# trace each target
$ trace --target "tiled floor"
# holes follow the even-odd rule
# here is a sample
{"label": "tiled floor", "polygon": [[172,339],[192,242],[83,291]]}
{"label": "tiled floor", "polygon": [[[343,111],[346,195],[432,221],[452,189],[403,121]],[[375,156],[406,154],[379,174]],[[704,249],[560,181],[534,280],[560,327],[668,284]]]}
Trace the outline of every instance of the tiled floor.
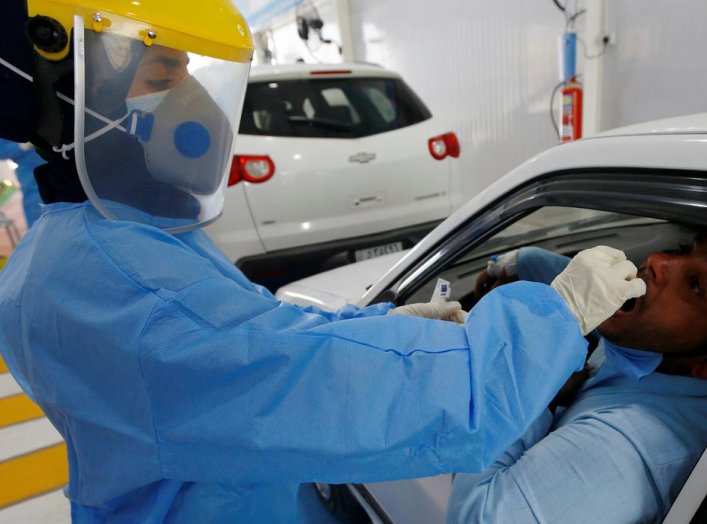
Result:
{"label": "tiled floor", "polygon": [[0,524],[68,524],[70,520],[70,507],[61,490],[68,480],[65,447],[61,437],[35,404],[24,394],[10,375],[4,362],[0,359]]}

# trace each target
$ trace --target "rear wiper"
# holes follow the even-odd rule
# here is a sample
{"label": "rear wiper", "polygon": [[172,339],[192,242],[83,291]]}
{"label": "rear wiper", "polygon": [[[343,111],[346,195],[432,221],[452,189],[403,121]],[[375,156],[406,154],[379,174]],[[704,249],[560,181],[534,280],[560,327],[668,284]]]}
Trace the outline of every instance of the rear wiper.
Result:
{"label": "rear wiper", "polygon": [[318,118],[309,118],[305,116],[289,116],[287,122],[299,124],[306,124],[313,127],[320,127],[345,131],[352,131],[352,124],[334,120]]}

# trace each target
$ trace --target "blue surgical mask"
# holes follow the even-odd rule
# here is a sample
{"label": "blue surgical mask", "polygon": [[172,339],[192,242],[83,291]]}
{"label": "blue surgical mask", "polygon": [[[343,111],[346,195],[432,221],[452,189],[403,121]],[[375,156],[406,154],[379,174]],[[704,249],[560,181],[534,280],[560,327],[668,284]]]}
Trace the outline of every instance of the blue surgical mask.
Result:
{"label": "blue surgical mask", "polygon": [[128,113],[137,110],[148,113],[153,113],[171,90],[164,90],[158,92],[127,98],[125,101],[127,107]]}

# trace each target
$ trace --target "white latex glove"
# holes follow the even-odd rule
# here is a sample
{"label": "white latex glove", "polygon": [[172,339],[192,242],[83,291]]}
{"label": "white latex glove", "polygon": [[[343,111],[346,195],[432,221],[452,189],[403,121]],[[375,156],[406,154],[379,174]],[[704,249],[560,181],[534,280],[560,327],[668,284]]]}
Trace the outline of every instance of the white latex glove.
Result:
{"label": "white latex glove", "polygon": [[495,255],[491,257],[487,263],[487,271],[489,275],[496,278],[500,276],[501,273],[505,268],[506,272],[506,276],[511,277],[516,276],[518,273],[517,269],[518,249],[516,249],[500,255]]}
{"label": "white latex glove", "polygon": [[467,313],[461,309],[461,304],[455,300],[450,302],[438,301],[440,302],[419,303],[411,304],[397,307],[388,311],[388,314],[402,314],[427,318],[452,321],[459,323],[464,323]]}
{"label": "white latex glove", "polygon": [[638,268],[628,260],[622,251],[606,246],[598,246],[580,252],[570,262],[563,272],[552,281],[551,285],[563,298],[579,323],[582,333],[586,335],[615,313],[627,299],[640,297],[646,293],[646,285],[642,279],[636,277]]}

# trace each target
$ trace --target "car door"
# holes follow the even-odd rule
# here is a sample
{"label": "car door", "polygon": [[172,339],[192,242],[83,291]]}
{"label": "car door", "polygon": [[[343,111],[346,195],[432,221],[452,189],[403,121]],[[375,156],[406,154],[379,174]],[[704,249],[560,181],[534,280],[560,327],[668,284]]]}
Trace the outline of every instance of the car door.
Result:
{"label": "car door", "polygon": [[[601,243],[624,250],[629,258],[639,264],[649,253],[691,242],[695,228],[707,227],[706,201],[707,173],[667,170],[597,170],[591,171],[548,174],[545,178],[515,190],[480,211],[422,256],[386,291],[376,296],[371,302],[392,300],[399,304],[429,301],[439,278],[450,282],[452,300],[459,300],[467,310],[474,306],[474,284],[490,256],[523,246],[537,246],[570,256],[581,250]],[[348,486],[358,492],[360,500],[369,500],[367,510],[382,522],[411,523],[444,523],[446,516],[446,504],[451,488],[451,475],[431,478]]]}

